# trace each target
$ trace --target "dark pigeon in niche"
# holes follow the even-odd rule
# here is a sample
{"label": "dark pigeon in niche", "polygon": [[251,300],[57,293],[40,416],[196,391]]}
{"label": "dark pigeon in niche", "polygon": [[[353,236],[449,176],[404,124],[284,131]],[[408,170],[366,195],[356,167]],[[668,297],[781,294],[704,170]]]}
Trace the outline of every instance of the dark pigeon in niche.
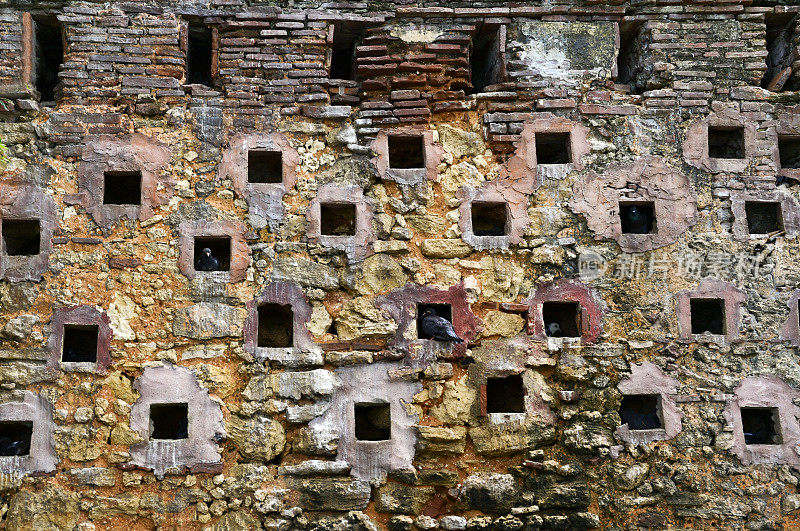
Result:
{"label": "dark pigeon in niche", "polygon": [[559,323],[555,322],[550,322],[546,324],[547,336],[552,337],[564,337]]}
{"label": "dark pigeon in niche", "polygon": [[196,266],[196,271],[219,271],[219,260],[213,256],[211,250],[208,248],[204,248],[202,252],[201,256],[198,260]]}
{"label": "dark pigeon in niche", "polygon": [[422,316],[420,325],[422,331],[433,339],[441,341],[462,343],[463,341],[455,332],[452,324],[444,318],[436,314],[435,310],[429,308],[424,311]]}
{"label": "dark pigeon in niche", "polygon": [[648,234],[650,231],[647,217],[640,207],[635,206],[631,206],[624,214],[626,218],[626,232],[636,234]]}
{"label": "dark pigeon in niche", "polygon": [[0,456],[20,456],[29,455],[30,441],[12,438],[4,436],[0,436]]}

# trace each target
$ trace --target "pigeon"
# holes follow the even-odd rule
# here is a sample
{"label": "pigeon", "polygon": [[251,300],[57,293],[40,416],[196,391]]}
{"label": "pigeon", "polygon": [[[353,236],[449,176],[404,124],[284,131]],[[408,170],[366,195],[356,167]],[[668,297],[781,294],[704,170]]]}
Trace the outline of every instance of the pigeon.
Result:
{"label": "pigeon", "polygon": [[0,456],[18,456],[27,455],[29,452],[29,445],[24,440],[15,440],[9,437],[1,436],[0,439]]}
{"label": "pigeon", "polygon": [[424,312],[421,319],[421,331],[428,335],[435,340],[462,343],[464,340],[457,336],[451,323],[444,318],[437,315],[433,308],[427,308]]}
{"label": "pigeon", "polygon": [[196,266],[196,271],[219,271],[219,260],[213,256],[211,250],[208,248],[204,248],[202,252],[201,256],[198,260]]}
{"label": "pigeon", "polygon": [[562,337],[563,335],[560,325],[556,322],[549,322],[546,326],[547,332],[547,336],[552,337]]}
{"label": "pigeon", "polygon": [[647,217],[637,206],[631,206],[625,214],[626,233],[639,234],[646,234],[650,233],[648,225],[649,225]]}

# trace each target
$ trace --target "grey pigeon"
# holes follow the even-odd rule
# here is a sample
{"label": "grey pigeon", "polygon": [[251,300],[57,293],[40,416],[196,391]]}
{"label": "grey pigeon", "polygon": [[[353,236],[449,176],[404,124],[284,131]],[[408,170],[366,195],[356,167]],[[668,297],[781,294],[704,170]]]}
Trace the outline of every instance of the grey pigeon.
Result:
{"label": "grey pigeon", "polygon": [[646,215],[636,206],[631,206],[626,215],[626,232],[636,234],[648,234],[649,232],[648,221]]}
{"label": "grey pigeon", "polygon": [[420,325],[423,332],[435,340],[462,343],[464,340],[457,336],[451,323],[444,318],[436,314],[435,310],[429,308],[423,313]]}
{"label": "grey pigeon", "polygon": [[563,335],[560,326],[557,322],[551,322],[546,324],[547,336],[552,337],[562,337]]}
{"label": "grey pigeon", "polygon": [[196,266],[196,271],[219,271],[219,260],[213,256],[211,250],[208,248],[204,248],[202,252],[201,256],[198,260]]}

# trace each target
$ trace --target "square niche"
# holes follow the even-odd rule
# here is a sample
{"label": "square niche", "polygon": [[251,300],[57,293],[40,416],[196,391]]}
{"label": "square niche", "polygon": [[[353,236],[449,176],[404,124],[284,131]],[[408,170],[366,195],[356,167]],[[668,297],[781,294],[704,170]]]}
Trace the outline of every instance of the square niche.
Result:
{"label": "square niche", "polygon": [[231,253],[231,238],[228,236],[196,236],[194,239],[194,269],[199,272],[226,271],[230,271]]}
{"label": "square niche", "polygon": [[420,169],[425,168],[424,139],[422,135],[390,135],[388,138],[388,156],[390,169]]}
{"label": "square niche", "polygon": [[663,424],[661,410],[661,398],[660,394],[634,394],[623,396],[620,407],[619,412],[622,424],[627,424],[630,430],[648,430],[663,429]]}
{"label": "square niche", "polygon": [[778,445],[782,444],[779,416],[779,409],[767,407],[741,407],[740,409],[744,439],[746,445]]}
{"label": "square niche", "polygon": [[576,338],[581,337],[581,308],[580,303],[571,301],[549,301],[542,304],[542,313],[544,325],[545,335],[549,337],[567,337]]}
{"label": "square niche", "polygon": [[323,236],[356,236],[356,205],[353,203],[320,203],[320,234]]}
{"label": "square niche", "polygon": [[474,201],[471,205],[471,213],[472,231],[475,236],[504,236],[508,235],[508,205],[504,202],[484,202]]}
{"label": "square niche", "polygon": [[2,237],[6,256],[37,256],[41,251],[41,232],[40,221],[37,219],[2,219]]}
{"label": "square niche", "polygon": [[62,352],[61,361],[67,363],[96,363],[97,359],[99,330],[98,325],[83,325],[65,324],[62,342]]}
{"label": "square niche", "polygon": [[247,171],[248,179],[248,183],[255,184],[283,184],[283,155],[281,151],[273,150],[250,150],[248,153],[248,166]]}
{"label": "square niche", "polygon": [[690,301],[691,333],[697,335],[707,333],[718,335],[724,335],[726,326],[725,319],[725,303],[724,299],[712,298],[692,298]]}
{"label": "square niche", "polygon": [[486,384],[486,413],[525,413],[525,388],[521,374],[504,377],[488,378]]}
{"label": "square niche", "polygon": [[744,127],[726,127],[708,126],[708,150],[710,158],[727,159],[745,159]]}
{"label": "square niche", "polygon": [[33,421],[0,421],[0,457],[19,456],[25,456],[30,455],[31,440],[33,433]]}
{"label": "square niche", "polygon": [[141,205],[142,175],[140,171],[105,171],[104,176],[103,205]]}
{"label": "square niche", "polygon": [[188,438],[188,403],[170,403],[168,404],[150,404],[150,426],[151,424],[150,438],[160,440],[179,440]]}
{"label": "square niche", "polygon": [[354,420],[355,438],[359,441],[385,441],[391,439],[391,413],[390,404],[386,403],[354,403]]}
{"label": "square niche", "polygon": [[272,303],[264,303],[258,305],[257,309],[258,313],[258,319],[257,346],[264,348],[288,348],[293,347],[294,343],[293,333],[294,323],[294,314],[291,305],[284,305]]}
{"label": "square niche", "polygon": [[783,220],[781,202],[745,201],[745,210],[748,233],[752,235],[763,235],[778,231],[783,230]]}
{"label": "square niche", "polygon": [[537,164],[567,164],[572,162],[570,144],[570,132],[536,132],[535,136],[536,158]]}
{"label": "square niche", "polygon": [[429,340],[433,339],[433,337],[422,330],[422,317],[428,309],[433,310],[438,316],[443,318],[452,324],[452,306],[449,304],[440,304],[418,303],[417,308],[416,320],[417,322],[417,335],[418,339]]}
{"label": "square niche", "polygon": [[796,169],[800,170],[800,136],[778,136],[780,169]]}
{"label": "square niche", "polygon": [[625,202],[621,201],[619,205],[621,228],[622,234],[656,234],[655,202]]}

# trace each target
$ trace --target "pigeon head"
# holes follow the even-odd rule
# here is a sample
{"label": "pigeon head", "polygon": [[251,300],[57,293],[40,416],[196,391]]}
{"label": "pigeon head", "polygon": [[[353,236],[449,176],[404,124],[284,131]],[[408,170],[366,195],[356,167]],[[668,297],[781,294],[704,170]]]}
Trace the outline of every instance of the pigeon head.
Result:
{"label": "pigeon head", "polygon": [[629,211],[629,213],[630,217],[635,219],[640,217],[641,214],[637,206],[632,206]]}
{"label": "pigeon head", "polygon": [[556,322],[551,322],[547,324],[547,327],[548,335],[553,336],[555,336],[561,333],[561,329],[559,324]]}
{"label": "pigeon head", "polygon": [[437,315],[434,309],[432,308],[428,308],[422,313],[423,317],[430,316],[435,316]]}
{"label": "pigeon head", "polygon": [[212,253],[211,252],[210,248],[204,248],[202,252],[203,255],[206,256],[211,256]]}

